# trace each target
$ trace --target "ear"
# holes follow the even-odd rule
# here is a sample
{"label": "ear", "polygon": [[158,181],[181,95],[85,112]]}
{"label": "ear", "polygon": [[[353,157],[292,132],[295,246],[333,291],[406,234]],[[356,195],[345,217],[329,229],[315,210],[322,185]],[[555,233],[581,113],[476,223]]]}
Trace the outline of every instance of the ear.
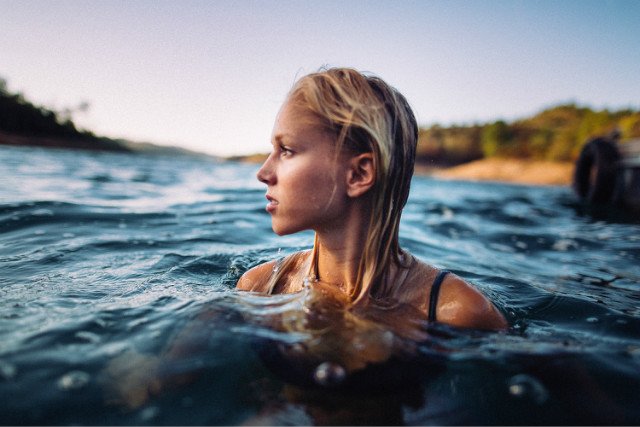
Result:
{"label": "ear", "polygon": [[351,158],[349,162],[349,167],[347,177],[347,195],[352,198],[356,198],[365,193],[375,184],[375,173],[372,153],[363,153]]}

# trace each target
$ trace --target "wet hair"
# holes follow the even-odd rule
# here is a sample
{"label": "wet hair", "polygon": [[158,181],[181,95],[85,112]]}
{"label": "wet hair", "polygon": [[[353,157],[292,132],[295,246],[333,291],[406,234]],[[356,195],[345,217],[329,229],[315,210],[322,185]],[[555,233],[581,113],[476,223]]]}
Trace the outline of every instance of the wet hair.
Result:
{"label": "wet hair", "polygon": [[[360,301],[367,295],[384,297],[389,290],[386,282],[392,261],[398,266],[408,266],[409,260],[403,254],[399,245],[399,226],[401,213],[407,201],[414,168],[418,128],[412,109],[403,95],[378,77],[364,74],[350,68],[335,68],[321,71],[304,76],[295,83],[288,96],[287,100],[304,109],[315,117],[324,130],[335,136],[337,156],[340,152],[372,153],[375,176],[375,183],[371,189],[372,195],[371,216],[364,250],[359,267],[354,291],[351,296],[354,301]],[[318,241],[316,236],[313,253],[312,272],[317,274],[317,257]]]}

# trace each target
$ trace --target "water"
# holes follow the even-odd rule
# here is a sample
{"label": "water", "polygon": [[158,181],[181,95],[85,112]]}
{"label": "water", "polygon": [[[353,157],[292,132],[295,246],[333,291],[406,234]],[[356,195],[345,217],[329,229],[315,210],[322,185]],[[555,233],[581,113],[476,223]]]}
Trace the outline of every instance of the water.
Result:
{"label": "water", "polygon": [[[253,265],[312,246],[312,233],[281,237],[272,234],[264,200],[265,187],[255,179],[256,166],[199,159],[154,157],[2,147],[0,157],[0,424],[176,425],[243,424],[640,424],[640,223],[632,213],[590,209],[578,204],[569,189],[442,181],[426,177],[415,178],[401,228],[401,244],[419,258],[456,273],[475,284],[497,304],[513,327],[505,334],[464,331],[440,326],[429,329],[431,338],[412,347],[410,358],[369,370],[356,379],[367,387],[344,391],[329,387],[344,378],[340,364],[327,363],[310,373],[329,388],[308,388],[284,383],[296,359],[278,359],[277,347],[294,351],[314,339],[317,351],[340,351],[340,330],[315,337],[305,330],[286,333],[273,325],[296,316],[303,301],[297,296],[257,297],[232,290],[241,274]],[[342,351],[373,351],[370,344],[390,338],[387,331],[357,324]],[[393,390],[375,386],[389,383]]]}

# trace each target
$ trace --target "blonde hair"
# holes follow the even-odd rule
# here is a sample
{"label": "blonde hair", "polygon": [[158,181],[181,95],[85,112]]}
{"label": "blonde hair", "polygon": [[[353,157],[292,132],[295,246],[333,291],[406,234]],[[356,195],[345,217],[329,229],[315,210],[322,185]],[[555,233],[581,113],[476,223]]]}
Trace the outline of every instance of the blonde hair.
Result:
{"label": "blonde hair", "polygon": [[[399,226],[401,213],[407,201],[414,168],[418,129],[415,117],[405,97],[378,77],[365,75],[353,69],[337,67],[304,76],[295,83],[287,99],[311,113],[325,130],[336,137],[336,154],[346,150],[355,153],[372,153],[375,173],[370,221],[364,250],[360,262],[355,287],[351,297],[353,301],[361,301],[366,295],[383,296],[389,291],[386,281],[392,262],[399,266],[407,266],[409,260],[404,259],[399,244]],[[317,275],[317,260],[318,240],[316,236],[312,258],[312,267]],[[272,289],[287,268],[283,265],[273,281]]]}

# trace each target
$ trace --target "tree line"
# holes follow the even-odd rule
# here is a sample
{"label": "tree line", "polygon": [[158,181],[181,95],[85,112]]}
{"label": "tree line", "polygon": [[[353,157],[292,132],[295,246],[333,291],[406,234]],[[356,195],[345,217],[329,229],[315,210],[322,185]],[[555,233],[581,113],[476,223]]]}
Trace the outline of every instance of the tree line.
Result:
{"label": "tree line", "polygon": [[[124,141],[97,136],[91,131],[77,129],[71,118],[71,110],[67,109],[59,112],[40,106],[35,105],[29,101],[21,94],[12,93],[8,90],[6,80],[0,78],[0,138],[0,144],[36,145],[51,147],[96,150],[121,151],[128,152],[133,151],[122,142]],[[87,109],[88,104],[81,104],[81,108]],[[22,137],[18,141],[15,136]]]}
{"label": "tree line", "polygon": [[437,124],[427,128],[420,128],[417,152],[418,161],[429,161],[443,165],[453,165],[483,158],[502,157],[558,161],[576,161],[583,144],[593,137],[605,135],[618,130],[622,142],[628,139],[640,137],[640,111],[629,109],[613,111],[606,109],[595,111],[590,108],[570,103],[549,108],[531,117],[507,123],[503,119],[491,123],[443,127]]}
{"label": "tree line", "polygon": [[91,131],[79,131],[73,122],[70,117],[63,117],[60,113],[40,106],[36,106],[24,98],[22,94],[9,93],[6,80],[0,78],[0,130],[10,133],[21,135],[65,138],[98,139]]}
{"label": "tree line", "polygon": [[[640,111],[629,109],[610,111],[606,109],[598,111],[571,103],[550,108],[531,117],[508,123],[503,120],[482,124],[443,127],[437,124],[420,128],[417,151],[417,161],[449,166],[483,158],[497,157],[526,158],[557,161],[575,161],[584,143],[591,138],[619,130],[622,140],[640,137]],[[29,136],[82,140],[93,143],[112,146],[120,145],[115,141],[94,135],[91,131],[77,129],[68,113],[62,114],[40,106],[35,106],[20,94],[9,93],[6,80],[0,78],[0,132]]]}

